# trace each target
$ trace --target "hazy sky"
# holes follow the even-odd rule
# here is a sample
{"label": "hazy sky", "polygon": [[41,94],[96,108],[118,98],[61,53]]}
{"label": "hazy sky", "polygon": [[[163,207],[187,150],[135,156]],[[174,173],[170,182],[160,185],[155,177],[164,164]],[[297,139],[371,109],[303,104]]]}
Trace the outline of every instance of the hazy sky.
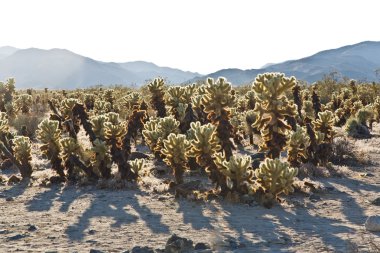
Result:
{"label": "hazy sky", "polygon": [[64,48],[98,60],[120,62],[138,60],[150,61],[162,66],[169,66],[205,74],[224,68],[240,68],[245,69],[258,68],[269,62],[281,62],[286,60],[299,58],[313,54],[321,50],[333,48],[366,40],[380,41],[379,22],[379,10],[380,4],[373,0],[348,1],[316,0],[263,0],[259,1],[239,0],[185,0],[137,0],[133,1],[121,0],[98,1],[94,0],[32,0],[1,0],[0,5],[0,46],[9,45],[21,48],[35,47],[44,49],[57,48]]}

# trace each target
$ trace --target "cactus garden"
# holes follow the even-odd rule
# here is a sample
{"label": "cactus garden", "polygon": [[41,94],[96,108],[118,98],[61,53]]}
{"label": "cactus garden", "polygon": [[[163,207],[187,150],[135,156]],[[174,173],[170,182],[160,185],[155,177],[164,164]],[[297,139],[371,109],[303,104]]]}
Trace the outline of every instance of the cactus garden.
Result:
{"label": "cactus garden", "polygon": [[[138,246],[156,252],[345,252],[350,245],[357,245],[364,253],[373,250],[380,244],[379,235],[366,231],[363,226],[366,216],[379,212],[380,112],[380,84],[346,80],[329,83],[322,79],[308,86],[294,77],[279,73],[260,73],[249,85],[236,86],[223,77],[208,79],[189,84],[168,84],[164,78],[154,78],[139,89],[121,86],[68,90],[25,90],[17,89],[17,78],[0,81],[0,218],[0,248],[7,252],[19,251],[54,252],[57,247],[63,252],[88,252],[95,247],[108,252],[121,252]],[[188,251],[161,249],[172,233],[191,239],[195,243]]]}

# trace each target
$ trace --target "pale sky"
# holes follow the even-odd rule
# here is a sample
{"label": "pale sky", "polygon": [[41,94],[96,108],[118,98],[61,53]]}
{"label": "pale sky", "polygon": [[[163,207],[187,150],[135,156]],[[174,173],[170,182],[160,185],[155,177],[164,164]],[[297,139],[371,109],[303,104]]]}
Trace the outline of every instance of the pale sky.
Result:
{"label": "pale sky", "polygon": [[20,48],[38,47],[43,49],[64,48],[79,54],[103,61],[124,62],[138,60],[150,61],[162,66],[167,66],[206,74],[224,68],[240,68],[245,69],[258,68],[267,63],[275,63],[305,57],[322,50],[334,48],[367,40],[380,41],[379,16],[380,2],[373,0],[347,1],[329,0],[263,0],[259,1],[241,0],[137,0],[133,1],[121,0],[32,0],[1,0],[0,5],[0,46],[8,45]]}

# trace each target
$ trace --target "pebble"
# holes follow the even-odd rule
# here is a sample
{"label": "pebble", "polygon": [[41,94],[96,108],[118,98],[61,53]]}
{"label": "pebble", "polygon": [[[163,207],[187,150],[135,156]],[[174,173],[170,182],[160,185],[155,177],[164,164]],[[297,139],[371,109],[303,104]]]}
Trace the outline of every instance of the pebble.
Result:
{"label": "pebble", "polygon": [[30,232],[36,231],[38,229],[37,226],[33,225],[29,225],[28,230]]}
{"label": "pebble", "polygon": [[206,243],[197,243],[194,248],[196,250],[202,250],[211,249],[210,245]]}
{"label": "pebble", "polygon": [[380,216],[369,216],[366,221],[365,223],[365,227],[367,231],[376,232],[380,232]]}
{"label": "pebble", "polygon": [[18,235],[11,236],[7,238],[8,241],[12,241],[22,239],[26,237],[28,237],[28,235],[24,234],[16,234]]}
{"label": "pebble", "polygon": [[378,206],[380,206],[380,197],[377,198],[372,201],[371,200],[371,204]]}
{"label": "pebble", "polygon": [[131,251],[131,253],[155,253],[154,249],[150,247],[145,246],[143,247],[139,246],[135,246]]}
{"label": "pebble", "polygon": [[90,249],[90,253],[103,253],[105,252],[100,250],[94,249]]}
{"label": "pebble", "polygon": [[8,197],[7,196],[6,201],[14,201],[14,198],[12,197]]}

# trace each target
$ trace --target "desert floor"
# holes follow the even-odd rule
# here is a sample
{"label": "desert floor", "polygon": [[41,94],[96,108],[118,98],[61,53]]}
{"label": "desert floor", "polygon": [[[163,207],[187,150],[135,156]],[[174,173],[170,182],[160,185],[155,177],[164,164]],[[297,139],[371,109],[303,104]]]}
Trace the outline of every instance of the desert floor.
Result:
{"label": "desert floor", "polygon": [[[341,176],[322,177],[310,179],[319,183],[319,188],[312,194],[300,192],[284,197],[284,202],[275,206],[271,209],[267,209],[256,203],[246,204],[215,200],[202,202],[176,198],[167,192],[161,193],[153,189],[161,184],[164,179],[155,179],[152,175],[145,178],[141,187],[116,189],[110,187],[103,189],[98,186],[57,185],[42,187],[38,178],[47,175],[47,161],[40,158],[36,146],[33,163],[37,165],[36,179],[18,184],[0,186],[0,252],[89,252],[92,248],[106,252],[123,252],[137,246],[147,246],[157,249],[163,249],[168,238],[173,234],[190,239],[195,243],[208,243],[214,252],[378,252],[380,245],[380,233],[367,232],[364,226],[367,216],[380,215],[380,207],[370,202],[380,196],[380,127],[376,126],[373,139],[365,140],[350,140],[356,150],[365,154],[370,163],[364,165],[334,166],[341,172]],[[10,169],[2,173],[9,175],[15,172]],[[151,161],[150,168],[155,165]]]}

